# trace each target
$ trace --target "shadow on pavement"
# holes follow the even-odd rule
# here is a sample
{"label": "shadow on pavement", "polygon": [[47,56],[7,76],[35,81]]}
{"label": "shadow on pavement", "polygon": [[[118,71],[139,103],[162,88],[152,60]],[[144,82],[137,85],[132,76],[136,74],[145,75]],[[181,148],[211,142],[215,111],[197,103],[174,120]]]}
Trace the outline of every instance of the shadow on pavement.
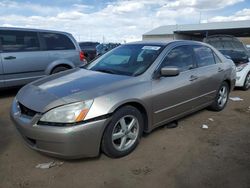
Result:
{"label": "shadow on pavement", "polygon": [[0,90],[0,99],[4,98],[11,97],[15,96],[21,87],[17,87],[19,88],[14,88],[8,89]]}

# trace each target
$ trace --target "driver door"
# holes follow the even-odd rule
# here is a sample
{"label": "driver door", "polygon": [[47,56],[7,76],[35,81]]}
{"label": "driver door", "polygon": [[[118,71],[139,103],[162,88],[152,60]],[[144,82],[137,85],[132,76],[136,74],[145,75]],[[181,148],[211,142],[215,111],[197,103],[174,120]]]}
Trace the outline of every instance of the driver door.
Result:
{"label": "driver door", "polygon": [[180,72],[179,76],[167,77],[162,77],[153,81],[152,86],[152,91],[154,96],[153,101],[153,121],[154,127],[159,126],[167,122],[176,117],[191,111],[196,102],[197,95],[197,90],[199,89],[198,78],[196,71],[196,64],[194,58],[192,47],[188,45],[184,45],[182,46],[178,46],[171,50],[163,61],[160,67],[171,66],[175,66],[179,68]]}

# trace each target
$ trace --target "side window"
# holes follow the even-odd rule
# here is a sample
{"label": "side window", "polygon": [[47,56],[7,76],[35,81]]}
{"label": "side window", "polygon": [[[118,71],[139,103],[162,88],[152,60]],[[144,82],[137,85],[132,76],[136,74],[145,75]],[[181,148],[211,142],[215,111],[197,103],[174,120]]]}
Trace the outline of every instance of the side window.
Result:
{"label": "side window", "polygon": [[4,52],[15,52],[32,51],[36,51],[40,50],[40,46],[38,38],[36,32],[16,31],[12,30],[6,31],[8,30],[4,30],[0,31],[0,39],[3,53]]}
{"label": "side window", "polygon": [[218,64],[218,63],[222,63],[221,59],[214,53],[215,62]]}
{"label": "side window", "polygon": [[72,41],[66,36],[62,34],[52,33],[41,33],[41,35],[45,42],[46,48],[46,50],[66,50],[75,49],[75,47]]}
{"label": "side window", "polygon": [[179,71],[184,71],[189,70],[193,68],[194,68],[193,57],[193,52],[191,47],[189,46],[180,46],[175,48],[171,51],[169,53],[165,59],[164,60],[162,66],[175,66],[179,68],[181,70]]}
{"label": "side window", "polygon": [[197,62],[199,67],[202,67],[211,65],[215,64],[215,61],[213,53],[211,49],[205,46],[194,46],[194,51],[196,56]]}

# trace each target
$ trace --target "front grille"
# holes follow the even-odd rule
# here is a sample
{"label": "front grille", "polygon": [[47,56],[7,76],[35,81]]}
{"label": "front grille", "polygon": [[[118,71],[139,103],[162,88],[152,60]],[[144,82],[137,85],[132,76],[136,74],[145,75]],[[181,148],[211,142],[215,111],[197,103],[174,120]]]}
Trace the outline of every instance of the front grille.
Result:
{"label": "front grille", "polygon": [[37,112],[30,109],[26,107],[20,103],[19,102],[20,111],[21,109],[21,114],[22,114],[32,117],[36,115],[37,113]]}

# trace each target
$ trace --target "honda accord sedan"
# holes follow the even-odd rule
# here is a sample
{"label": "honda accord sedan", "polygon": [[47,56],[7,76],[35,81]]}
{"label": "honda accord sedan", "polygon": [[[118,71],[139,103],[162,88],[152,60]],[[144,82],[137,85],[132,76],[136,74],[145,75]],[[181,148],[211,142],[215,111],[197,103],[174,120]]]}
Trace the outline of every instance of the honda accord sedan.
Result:
{"label": "honda accord sedan", "polygon": [[102,152],[113,158],[122,157],[130,153],[137,147],[143,132],[149,133],[154,129],[183,117],[189,114],[207,107],[215,111],[223,110],[227,104],[229,92],[234,88],[236,74],[234,63],[225,57],[213,47],[207,44],[191,41],[174,41],[165,43],[155,42],[137,42],[122,45],[107,53],[84,67],[65,71],[36,81],[27,85],[20,90],[13,102],[11,110],[11,116],[19,133],[30,147],[45,154],[68,159],[97,156]]}

